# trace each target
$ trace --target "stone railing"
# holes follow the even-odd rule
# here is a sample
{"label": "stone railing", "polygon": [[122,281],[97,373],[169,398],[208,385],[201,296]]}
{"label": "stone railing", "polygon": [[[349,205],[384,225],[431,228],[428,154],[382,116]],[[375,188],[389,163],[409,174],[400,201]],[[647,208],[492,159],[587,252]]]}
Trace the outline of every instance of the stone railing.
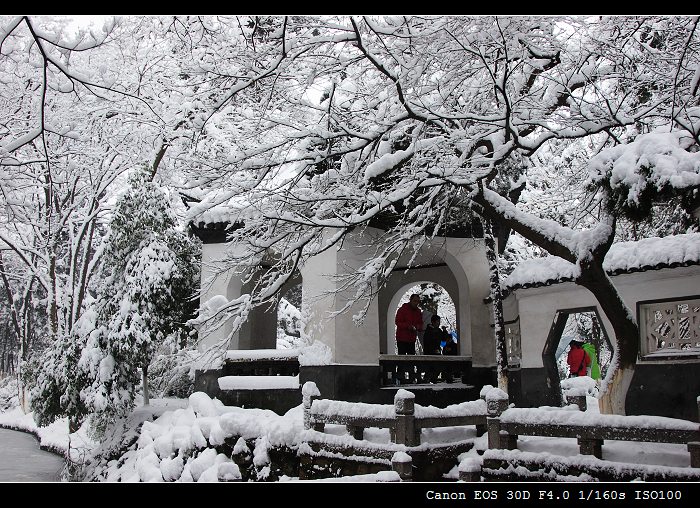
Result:
{"label": "stone railing", "polygon": [[459,382],[467,384],[471,373],[472,359],[468,356],[415,355],[380,355],[379,360],[382,386],[394,386],[444,382],[448,383]]}
{"label": "stone railing", "polygon": [[[541,409],[539,416],[533,409],[513,408],[503,412],[499,417],[489,417],[487,422],[489,441],[489,449],[517,449],[518,435],[551,437],[574,438],[578,440],[580,454],[602,458],[602,446],[605,440],[687,444],[691,467],[700,469],[700,424],[689,421],[658,417],[632,416],[601,414],[594,415],[562,409]],[[574,404],[585,411],[585,396],[568,397],[570,403]]]}
{"label": "stone railing", "polygon": [[406,390],[397,390],[393,405],[355,403],[322,399],[314,382],[306,382],[302,390],[305,428],[323,432],[326,424],[345,425],[349,435],[358,440],[363,440],[364,430],[369,427],[390,429],[391,442],[408,446],[420,446],[421,429],[474,425],[479,436],[486,433],[488,416],[499,416],[508,406],[507,394],[495,388],[493,394],[489,391],[483,391],[481,399],[450,406],[444,409],[420,406],[414,403],[414,394]]}
{"label": "stone railing", "polygon": [[399,389],[394,398],[394,405],[354,403],[320,398],[320,393],[314,382],[306,382],[302,388],[305,429],[323,433],[327,424],[345,425],[347,434],[355,440],[363,440],[365,428],[389,428],[392,443],[406,446],[406,452],[385,450],[379,445],[375,451],[379,456],[391,456],[391,468],[398,473],[402,480],[411,480],[414,449],[421,445],[421,429],[474,425],[479,436],[486,432],[486,423],[489,416],[498,417],[508,406],[508,397],[503,391],[489,387],[483,389],[479,400],[452,405],[446,408],[424,407],[414,403],[414,394],[406,390]]}
{"label": "stone railing", "polygon": [[[463,459],[458,468],[460,480],[469,482],[480,481],[485,474],[488,480],[501,481],[507,480],[550,481],[555,475],[585,474],[603,481],[629,481],[635,478],[645,478],[649,481],[697,481],[698,475],[694,468],[700,468],[700,425],[694,422],[665,418],[658,419],[656,426],[649,424],[654,421],[650,417],[586,414],[586,395],[567,396],[567,403],[578,406],[578,410],[546,407],[540,408],[505,408],[507,401],[493,402],[501,405],[500,416],[488,416],[487,421],[489,450],[480,458],[471,457]],[[687,443],[690,459],[690,469],[659,466],[639,465],[624,466],[614,462],[609,467],[604,461],[598,464],[564,457],[541,456],[535,453],[517,451],[518,435],[549,437],[578,438],[580,455],[591,455],[598,459],[602,459],[602,445],[605,440],[669,443]],[[526,472],[517,473],[518,467]]]}

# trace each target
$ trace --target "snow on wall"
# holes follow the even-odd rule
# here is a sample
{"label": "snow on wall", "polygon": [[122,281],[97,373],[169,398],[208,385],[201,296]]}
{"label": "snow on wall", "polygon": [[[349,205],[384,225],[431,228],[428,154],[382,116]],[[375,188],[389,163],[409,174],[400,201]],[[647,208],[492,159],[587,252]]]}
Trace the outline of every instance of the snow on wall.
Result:
{"label": "snow on wall", "polygon": [[[693,264],[700,263],[700,233],[685,234],[668,236],[663,238],[652,237],[632,242],[620,242],[612,245],[603,263],[604,269],[609,272],[618,272],[667,266],[675,264]],[[545,257],[527,260],[519,264],[509,276],[504,280],[502,285],[505,290],[528,285],[568,280],[575,278],[581,272],[577,266],[556,256]]]}
{"label": "snow on wall", "polygon": [[257,349],[255,350],[231,350],[227,351],[225,356],[226,360],[239,361],[269,359],[289,359],[298,358],[300,351],[299,349]]}
{"label": "snow on wall", "polygon": [[299,389],[299,375],[295,376],[226,376],[218,378],[218,382],[220,390],[242,390],[285,389]]}

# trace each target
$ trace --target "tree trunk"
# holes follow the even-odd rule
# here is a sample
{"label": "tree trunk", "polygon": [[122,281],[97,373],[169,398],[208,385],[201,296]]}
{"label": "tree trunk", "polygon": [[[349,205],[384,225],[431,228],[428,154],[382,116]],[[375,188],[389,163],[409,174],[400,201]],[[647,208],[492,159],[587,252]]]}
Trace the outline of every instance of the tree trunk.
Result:
{"label": "tree trunk", "polygon": [[601,411],[606,413],[625,414],[625,406],[626,394],[631,382],[634,371],[639,350],[639,330],[636,322],[630,310],[622,300],[600,263],[583,265],[577,283],[585,287],[594,294],[601,308],[611,323],[615,336],[616,348],[611,366],[601,386]]}
{"label": "tree trunk", "polygon": [[142,368],[142,373],[143,395],[143,405],[146,406],[150,404],[150,400],[148,386],[148,377],[147,373],[148,369],[148,365],[144,364]]}
{"label": "tree trunk", "polygon": [[68,421],[68,425],[69,435],[78,431],[80,427],[80,423],[73,417],[69,417]]}
{"label": "tree trunk", "polygon": [[625,414],[625,403],[627,391],[631,383],[632,378],[634,374],[634,366],[622,367],[615,368],[613,365],[612,376],[606,376],[605,383],[603,390],[599,398],[600,404],[600,412],[607,414]]}
{"label": "tree trunk", "polygon": [[26,414],[29,413],[29,398],[28,393],[26,387],[22,381],[21,376],[22,369],[20,360],[17,371],[18,393],[18,397],[21,410]]}
{"label": "tree trunk", "polygon": [[498,267],[498,253],[493,234],[492,224],[489,219],[484,219],[484,236],[487,258],[489,265],[490,294],[492,301],[494,328],[494,334],[496,349],[496,355],[497,377],[498,388],[508,393],[508,373],[507,350],[503,312],[502,297]]}

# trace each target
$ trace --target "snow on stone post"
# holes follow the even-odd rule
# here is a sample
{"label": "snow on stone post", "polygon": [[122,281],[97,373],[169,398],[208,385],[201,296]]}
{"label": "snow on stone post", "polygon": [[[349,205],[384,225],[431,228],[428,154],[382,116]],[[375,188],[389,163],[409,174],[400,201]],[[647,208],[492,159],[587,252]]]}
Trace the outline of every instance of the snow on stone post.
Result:
{"label": "snow on stone post", "polygon": [[471,457],[473,458],[467,458],[460,462],[458,469],[459,476],[459,480],[465,482],[477,482],[481,481],[481,475],[482,465],[480,459]]}
{"label": "snow on stone post", "polygon": [[392,470],[398,473],[402,481],[412,481],[412,459],[410,455],[404,452],[398,451],[393,454],[391,460]]}
{"label": "snow on stone post", "polygon": [[493,388],[485,394],[485,398],[487,406],[487,412],[490,417],[499,417],[508,407],[509,403],[508,394],[504,391],[498,388]]}
{"label": "snow on stone post", "polygon": [[561,387],[564,391],[565,399],[567,404],[574,404],[578,406],[580,410],[585,412],[587,409],[587,397],[593,394],[597,383],[591,378],[587,376],[580,376],[567,379],[561,381]]}
{"label": "snow on stone post", "polygon": [[302,387],[303,405],[303,418],[304,428],[307,430],[312,427],[311,422],[310,410],[314,400],[320,399],[320,392],[315,383],[311,381],[306,381]]}
{"label": "snow on stone post", "polygon": [[399,444],[403,444],[407,446],[417,446],[420,442],[419,430],[417,430],[415,426],[414,403],[415,395],[407,390],[399,389],[396,394],[394,400],[396,420],[396,425],[395,442]]}
{"label": "snow on stone post", "polygon": [[487,393],[494,388],[492,385],[484,385],[480,391],[480,399],[484,400],[485,402]]}
{"label": "snow on stone post", "polygon": [[488,445],[489,449],[501,448],[500,423],[500,416],[508,407],[508,394],[499,388],[492,388],[483,395],[486,401],[487,407],[487,419]]}

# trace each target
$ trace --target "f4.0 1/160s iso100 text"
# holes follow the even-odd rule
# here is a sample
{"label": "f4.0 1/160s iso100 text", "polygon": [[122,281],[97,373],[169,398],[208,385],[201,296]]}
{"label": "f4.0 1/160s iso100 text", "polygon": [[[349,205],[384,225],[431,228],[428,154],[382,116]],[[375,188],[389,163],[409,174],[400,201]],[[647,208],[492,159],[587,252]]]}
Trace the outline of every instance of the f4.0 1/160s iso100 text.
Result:
{"label": "f4.0 1/160s iso100 text", "polygon": [[544,501],[566,501],[570,500],[585,501],[596,501],[603,500],[607,501],[626,500],[630,501],[659,500],[683,500],[683,494],[682,490],[666,489],[656,489],[630,488],[629,486],[624,489],[573,489],[569,490],[561,489],[552,490],[542,489],[513,489],[509,490],[489,489],[485,490],[477,489],[470,491],[456,492],[452,491],[442,492],[438,490],[427,490],[425,495],[427,500],[461,500],[488,501],[492,500],[503,501],[528,501],[533,500]]}

